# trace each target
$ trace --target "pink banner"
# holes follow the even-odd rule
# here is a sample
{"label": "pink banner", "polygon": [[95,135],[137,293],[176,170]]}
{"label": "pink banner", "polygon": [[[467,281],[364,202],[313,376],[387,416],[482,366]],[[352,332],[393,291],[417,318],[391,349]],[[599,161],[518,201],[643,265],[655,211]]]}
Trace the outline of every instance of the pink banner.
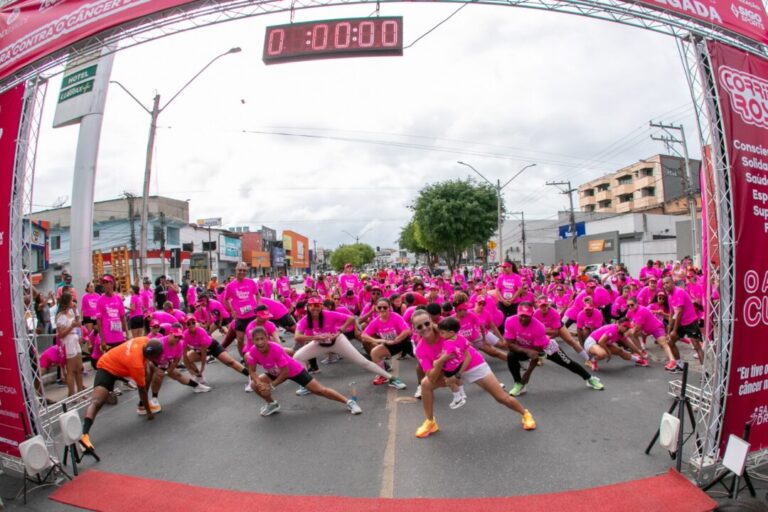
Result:
{"label": "pink banner", "polygon": [[0,270],[0,339],[0,452],[16,457],[20,456],[18,444],[25,440],[25,430],[29,431],[28,417],[25,405],[14,339],[14,330],[11,306],[10,257],[10,244],[8,239],[10,230],[10,210],[17,139],[20,125],[25,88],[22,84],[0,94]]}
{"label": "pink banner", "polygon": [[762,43],[768,43],[768,16],[761,0],[721,0],[716,2],[709,0],[637,0],[638,3],[662,10],[683,15],[683,17],[691,18],[703,21],[705,25],[712,25],[720,27]]}
{"label": "pink banner", "polygon": [[191,0],[19,0],[8,4],[0,9],[0,80],[38,59],[100,32],[138,18],[173,7],[193,2]]}
{"label": "pink banner", "polygon": [[752,451],[768,448],[768,259],[765,252],[768,245],[768,61],[731,47],[710,41],[708,47],[720,101],[720,109],[725,135],[725,145],[729,161],[733,210],[735,246],[735,281],[733,341],[721,449],[731,433],[741,435],[746,422],[753,421],[750,440]]}

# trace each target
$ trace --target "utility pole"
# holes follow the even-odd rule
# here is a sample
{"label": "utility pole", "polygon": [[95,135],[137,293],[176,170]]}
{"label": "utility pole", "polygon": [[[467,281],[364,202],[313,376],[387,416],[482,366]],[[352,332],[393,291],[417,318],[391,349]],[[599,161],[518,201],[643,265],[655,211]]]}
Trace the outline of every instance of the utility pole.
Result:
{"label": "utility pole", "polygon": [[123,192],[128,202],[130,229],[131,262],[133,270],[133,283],[140,283],[139,274],[139,267],[137,266],[136,255],[136,240],[134,219],[135,215],[134,202],[136,198],[134,195],[128,192]]}
{"label": "utility pole", "polygon": [[[576,248],[576,241],[577,237],[575,215],[574,210],[573,193],[578,190],[571,187],[571,181],[551,182],[547,181],[545,185],[558,187],[562,194],[567,194],[569,198],[570,207],[569,220],[570,228],[573,238],[573,247]],[[564,186],[565,188],[560,188]]]}
{"label": "utility pole", "polygon": [[[689,158],[686,139],[683,124],[678,125],[659,123],[655,123],[652,121],[649,123],[652,128],[657,128],[663,131],[665,135],[657,136],[651,135],[652,140],[663,142],[666,147],[668,152],[674,152],[679,157],[683,157],[685,168],[683,179],[684,192],[687,198],[691,225],[691,257],[695,264],[701,264],[700,258],[698,230],[696,216],[696,200],[694,190],[692,171]],[[675,149],[674,144],[680,144],[682,148],[682,154]],[[671,130],[677,131],[680,135],[679,139],[671,134]]]}
{"label": "utility pole", "polygon": [[160,251],[161,255],[162,275],[166,275],[166,256],[165,251],[166,249],[165,244],[166,240],[165,233],[165,229],[166,225],[165,220],[165,214],[161,210],[160,214],[160,224],[161,228],[160,237]]}
{"label": "utility pole", "polygon": [[526,262],[526,236],[525,225],[524,211],[518,212],[509,212],[510,215],[521,215],[521,241],[523,250],[522,253],[522,265],[525,266]]}

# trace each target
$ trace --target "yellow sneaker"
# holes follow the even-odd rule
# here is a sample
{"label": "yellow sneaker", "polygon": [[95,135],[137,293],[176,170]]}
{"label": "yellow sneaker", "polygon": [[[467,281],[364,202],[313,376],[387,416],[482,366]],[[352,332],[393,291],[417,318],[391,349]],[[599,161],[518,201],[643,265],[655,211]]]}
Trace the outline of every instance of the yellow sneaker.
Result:
{"label": "yellow sneaker", "polygon": [[94,450],[94,448],[90,440],[89,434],[84,434],[80,437],[79,441],[82,447],[86,450]]}
{"label": "yellow sneaker", "polygon": [[524,430],[534,430],[536,427],[536,423],[531,413],[527,410],[525,410],[521,420]]}
{"label": "yellow sneaker", "polygon": [[438,425],[436,421],[427,419],[423,423],[417,430],[415,435],[419,438],[425,438],[439,431]]}

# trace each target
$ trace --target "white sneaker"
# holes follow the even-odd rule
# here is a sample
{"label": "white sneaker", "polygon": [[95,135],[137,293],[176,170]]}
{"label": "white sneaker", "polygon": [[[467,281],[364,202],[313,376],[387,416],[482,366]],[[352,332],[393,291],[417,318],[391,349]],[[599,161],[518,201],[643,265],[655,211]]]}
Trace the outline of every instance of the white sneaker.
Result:
{"label": "white sneaker", "polygon": [[356,401],[350,399],[346,403],[346,405],[348,409],[352,415],[358,415],[362,413],[362,411]]}
{"label": "white sneaker", "polygon": [[306,388],[302,386],[301,386],[296,390],[295,394],[298,396],[306,396],[311,394],[311,391],[310,391]]}
{"label": "white sneaker", "polygon": [[126,388],[127,387],[132,390],[137,390],[137,387],[135,383],[131,380],[127,380],[126,384]]}
{"label": "white sneaker", "polygon": [[208,385],[198,383],[198,385],[194,388],[194,393],[203,393],[211,391],[211,387],[207,386]]}
{"label": "white sneaker", "polygon": [[162,408],[157,398],[150,398],[149,402],[150,406],[150,409],[153,414],[158,413],[162,411]]}
{"label": "white sneaker", "polygon": [[246,383],[246,384],[244,389],[246,393],[252,393],[253,391],[250,380]]}
{"label": "white sneaker", "polygon": [[198,377],[193,377],[198,384],[207,384],[207,382],[205,378],[202,375]]}
{"label": "white sneaker", "polygon": [[466,404],[466,399],[462,396],[460,396],[456,398],[449,404],[449,408],[453,410],[457,409],[461,407]]}
{"label": "white sneaker", "polygon": [[414,394],[414,398],[419,399],[423,398],[422,397],[422,390],[421,385],[418,385],[416,390]]}
{"label": "white sneaker", "polygon": [[260,410],[260,415],[265,417],[274,414],[280,410],[280,404],[276,401],[267,404],[263,406]]}

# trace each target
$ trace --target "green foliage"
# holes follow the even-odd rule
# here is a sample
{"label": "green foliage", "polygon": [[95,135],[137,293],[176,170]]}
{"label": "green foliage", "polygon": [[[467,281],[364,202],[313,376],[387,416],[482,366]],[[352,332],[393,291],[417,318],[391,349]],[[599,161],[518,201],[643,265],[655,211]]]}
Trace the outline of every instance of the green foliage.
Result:
{"label": "green foliage", "polygon": [[434,254],[442,254],[452,268],[457,265],[462,252],[475,244],[484,244],[492,235],[497,227],[497,199],[495,189],[488,184],[478,184],[470,180],[450,180],[429,185],[422,189],[411,208],[415,212],[412,220],[414,237],[419,246]]}
{"label": "green foliage", "polygon": [[417,227],[415,220],[412,219],[406,226],[402,228],[398,242],[401,249],[418,254],[423,254],[429,252],[424,247],[420,245],[416,237]]}
{"label": "green foliage", "polygon": [[330,258],[331,267],[337,271],[342,271],[345,264],[350,262],[355,268],[360,268],[371,262],[375,259],[375,253],[372,247],[366,244],[360,243],[348,245],[342,245],[333,251]]}

